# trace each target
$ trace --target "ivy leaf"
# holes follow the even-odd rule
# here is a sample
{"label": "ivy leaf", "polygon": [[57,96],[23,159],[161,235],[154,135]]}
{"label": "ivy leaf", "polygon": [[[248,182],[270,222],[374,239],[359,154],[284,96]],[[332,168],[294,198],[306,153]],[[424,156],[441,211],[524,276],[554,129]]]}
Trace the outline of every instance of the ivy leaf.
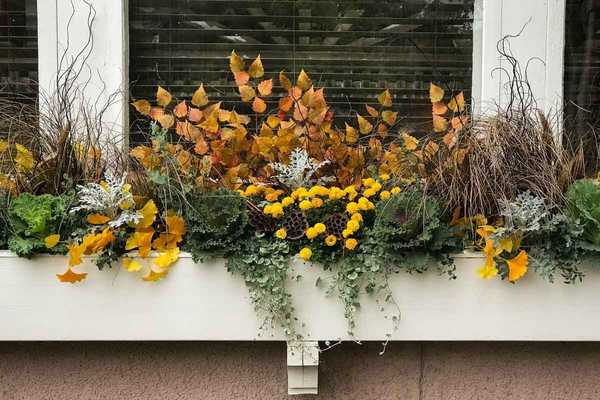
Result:
{"label": "ivy leaf", "polygon": [[249,75],[253,78],[259,78],[263,76],[264,74],[264,68],[261,59],[260,55],[257,56],[257,57],[250,66],[248,71]]}
{"label": "ivy leaf", "polygon": [[136,111],[145,116],[149,116],[151,109],[151,105],[149,101],[145,100],[138,100],[136,101],[131,103],[132,105],[136,110]]}
{"label": "ivy leaf", "polygon": [[268,79],[261,82],[258,86],[258,91],[260,95],[265,97],[271,95],[273,86],[273,81],[272,79]]}
{"label": "ivy leaf", "polygon": [[231,53],[229,60],[230,60],[230,70],[234,73],[243,71],[245,68],[245,63],[243,59],[237,55],[237,54],[234,49]]}
{"label": "ivy leaf", "polygon": [[157,104],[160,106],[165,107],[169,105],[171,103],[172,99],[172,95],[166,90],[160,86],[159,85],[156,96]]}
{"label": "ivy leaf", "polygon": [[202,107],[208,104],[209,100],[207,95],[203,86],[203,84],[200,85],[200,86],[195,92],[192,98],[192,104],[197,107]]}
{"label": "ivy leaf", "polygon": [[392,105],[392,98],[391,94],[387,88],[385,91],[378,95],[377,99],[380,104],[385,107],[391,107]]}
{"label": "ivy leaf", "polygon": [[62,274],[58,274],[56,275],[61,282],[66,283],[71,283],[73,284],[79,282],[83,280],[87,277],[88,273],[77,273],[72,270],[72,268],[68,268],[66,272]]}
{"label": "ivy leaf", "polygon": [[440,87],[432,83],[430,83],[430,99],[433,104],[442,100],[444,96],[444,90]]}

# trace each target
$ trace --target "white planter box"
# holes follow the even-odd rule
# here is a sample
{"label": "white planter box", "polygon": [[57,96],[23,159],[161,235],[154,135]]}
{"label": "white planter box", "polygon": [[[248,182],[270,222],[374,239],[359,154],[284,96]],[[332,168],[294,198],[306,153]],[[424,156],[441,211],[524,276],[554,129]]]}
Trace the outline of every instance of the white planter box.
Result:
{"label": "white planter box", "polygon": [[[98,272],[94,265],[84,265],[77,270],[89,272],[88,280],[75,285],[59,283],[54,274],[65,271],[66,257],[44,256],[32,260],[20,259],[8,252],[0,252],[0,340],[284,340],[280,332],[259,334],[260,319],[255,313],[242,278],[227,273],[223,260],[196,265],[187,254],[175,265],[167,278],[159,283],[142,282],[138,274],[131,274],[120,268]],[[392,278],[391,285],[402,314],[398,329],[393,334],[392,340],[506,340],[579,341],[600,340],[600,275],[590,270],[583,283],[578,285],[550,284],[531,273],[515,285],[499,280],[483,281],[475,274],[482,261],[480,256],[473,254],[457,257],[457,280],[451,281],[432,272],[421,275],[398,274]],[[299,262],[294,265],[295,272],[302,274],[304,279],[289,284],[299,319],[306,324],[305,340],[384,340],[392,330],[392,325],[369,296],[364,295],[361,301],[363,306],[357,317],[356,338],[349,337],[341,303],[336,297],[326,297],[323,289],[315,287],[315,278],[328,276],[321,268]]]}

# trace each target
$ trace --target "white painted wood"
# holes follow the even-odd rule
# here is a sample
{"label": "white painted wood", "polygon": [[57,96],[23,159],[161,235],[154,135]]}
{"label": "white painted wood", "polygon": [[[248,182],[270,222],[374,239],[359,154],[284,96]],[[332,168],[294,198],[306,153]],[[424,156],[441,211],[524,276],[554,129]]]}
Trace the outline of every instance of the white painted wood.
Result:
{"label": "white painted wood", "polygon": [[[481,19],[475,19],[475,39],[473,88],[474,108],[476,114],[493,113],[496,109],[495,105],[507,106],[509,97],[507,89],[508,75],[500,69],[510,69],[508,62],[500,57],[497,51],[497,42],[507,35],[515,35],[521,32],[520,37],[511,39],[511,50],[522,66],[524,74],[527,68],[528,77],[538,108],[544,112],[556,113],[561,111],[562,105],[564,33],[565,17],[565,0],[483,0],[483,8],[479,13]],[[479,54],[481,58],[481,67],[477,66]],[[477,43],[480,37],[481,43]]]}
{"label": "white painted wood", "polygon": [[288,395],[318,394],[318,375],[319,357],[320,351],[318,341],[302,341],[302,342],[287,343],[287,351]]}
{"label": "white painted wood", "polygon": [[[259,320],[255,314],[242,279],[227,272],[222,260],[197,265],[186,255],[180,260],[166,279],[157,283],[144,283],[138,275],[128,273],[121,269],[98,271],[90,264],[80,269],[90,273],[87,280],[75,285],[58,283],[54,274],[63,272],[67,261],[65,257],[53,256],[39,257],[34,260],[19,259],[4,251],[0,256],[0,340],[284,340],[279,332],[259,335]],[[397,274],[392,278],[391,285],[402,315],[398,330],[392,334],[392,340],[512,340],[535,341],[600,341],[600,274],[590,270],[583,283],[578,285],[550,284],[531,273],[514,285],[499,280],[483,281],[475,273],[484,261],[479,256],[457,258],[458,280],[450,281],[434,272],[418,275]],[[306,324],[304,340],[385,340],[387,334],[392,332],[392,322],[385,318],[391,310],[381,313],[375,300],[365,295],[362,300],[363,308],[358,314],[355,338],[348,336],[342,305],[335,297],[327,298],[322,289],[315,287],[317,277],[327,278],[321,268],[298,262],[292,268],[304,278],[289,284],[300,320]]]}
{"label": "white painted wood", "polygon": [[[124,130],[128,125],[127,101],[128,94],[127,47],[128,49],[126,11],[126,0],[94,0],[88,3],[93,5],[95,12],[92,31],[93,49],[82,67],[82,72],[77,82],[85,87],[84,96],[79,101],[101,108],[106,104],[111,104],[104,116],[104,135],[107,140],[122,140]],[[49,98],[57,91],[57,78],[69,63],[80,51],[84,50],[89,37],[88,22],[89,8],[85,0],[38,0],[38,44],[40,96]],[[60,60],[65,56],[62,66]]]}

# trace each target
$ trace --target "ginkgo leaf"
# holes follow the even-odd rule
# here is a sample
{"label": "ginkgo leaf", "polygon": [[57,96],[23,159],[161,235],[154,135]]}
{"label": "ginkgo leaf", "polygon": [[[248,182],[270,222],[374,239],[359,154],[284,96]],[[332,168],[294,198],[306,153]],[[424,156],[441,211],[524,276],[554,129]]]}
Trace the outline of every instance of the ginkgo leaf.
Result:
{"label": "ginkgo leaf", "polygon": [[160,86],[159,86],[157,90],[156,96],[157,104],[163,107],[167,106],[171,103],[172,99],[172,95],[166,90]]}
{"label": "ginkgo leaf", "polygon": [[433,104],[442,100],[444,96],[444,90],[440,87],[432,83],[430,83],[430,100]]}
{"label": "ginkgo leaf", "polygon": [[183,118],[187,116],[188,112],[188,108],[185,100],[183,100],[175,107],[173,112],[177,118]]}
{"label": "ginkgo leaf", "polygon": [[237,55],[237,54],[234,49],[231,53],[229,60],[230,60],[230,70],[234,73],[242,71],[245,69],[245,63],[243,59]]}
{"label": "ginkgo leaf", "polygon": [[433,125],[434,131],[439,133],[441,132],[445,132],[448,126],[448,120],[445,118],[441,116],[437,115],[433,115]]}
{"label": "ginkgo leaf", "polygon": [[86,220],[89,224],[96,225],[101,225],[105,224],[111,220],[111,218],[107,216],[100,214],[95,213],[97,214],[91,214],[87,216]]}
{"label": "ginkgo leaf", "polygon": [[518,280],[523,277],[526,273],[528,269],[528,257],[527,253],[522,249],[517,256],[512,259],[508,260],[507,261],[509,272],[508,278],[510,282],[514,282]]}
{"label": "ginkgo leaf", "polygon": [[154,267],[155,265],[160,273],[166,270],[179,259],[179,248],[176,247],[161,253],[154,261]]}
{"label": "ginkgo leaf", "polygon": [[235,81],[238,86],[246,85],[249,82],[250,76],[247,72],[244,71],[234,72],[234,77]]}
{"label": "ginkgo leaf", "polygon": [[352,144],[356,143],[358,141],[359,135],[356,129],[353,127],[346,123],[345,126],[346,132],[345,139],[347,143]]}
{"label": "ginkgo leaf", "polygon": [[197,107],[202,107],[209,103],[208,97],[203,86],[203,84],[200,85],[200,86],[195,92],[193,96],[191,101],[193,105]]}
{"label": "ginkgo leaf", "polygon": [[282,87],[287,91],[288,91],[291,89],[292,85],[292,83],[289,78],[285,75],[284,71],[281,71],[279,74],[279,80]]}
{"label": "ginkgo leaf", "polygon": [[448,108],[449,108],[454,112],[463,112],[465,109],[465,103],[464,94],[465,93],[461,92],[451,99],[451,100],[448,104]]}
{"label": "ginkgo leaf", "polygon": [[83,246],[75,244],[71,244],[70,246],[69,244],[69,253],[68,251],[69,259],[69,264],[70,266],[74,266],[78,265],[82,263],[82,256],[85,249]]}
{"label": "ginkgo leaf", "polygon": [[408,150],[412,151],[416,150],[419,142],[418,139],[407,133],[403,133],[402,135],[404,146]]}
{"label": "ginkgo leaf", "polygon": [[174,235],[181,236],[185,235],[187,230],[186,229],[185,220],[181,216],[175,215],[171,215],[164,218],[167,226],[167,232]]}
{"label": "ginkgo leaf", "polygon": [[397,119],[398,112],[394,112],[389,110],[386,110],[381,113],[382,120],[391,126],[395,124]]}
{"label": "ginkgo leaf", "polygon": [[363,117],[357,113],[357,117],[360,133],[364,135],[370,133],[373,129],[373,125],[367,120]]}
{"label": "ginkgo leaf", "polygon": [[164,278],[167,274],[167,272],[156,272],[151,269],[150,270],[147,275],[146,275],[142,278],[144,281],[151,282],[155,282],[160,280]]}
{"label": "ginkgo leaf", "polygon": [[270,79],[262,81],[258,86],[257,89],[261,96],[267,96],[271,95],[273,86],[273,80],[271,79]]}
{"label": "ginkgo leaf", "polygon": [[365,107],[366,109],[368,114],[372,117],[376,118],[379,116],[379,112],[374,108],[366,104],[365,103]]}
{"label": "ginkgo leaf", "polygon": [[392,98],[391,94],[387,88],[385,91],[378,95],[377,99],[380,104],[385,107],[391,107],[392,105]]}
{"label": "ginkgo leaf", "polygon": [[153,224],[157,214],[158,210],[153,200],[148,200],[144,206],[139,212],[142,217],[140,221],[134,226],[137,228],[148,228]]}
{"label": "ginkgo leaf", "polygon": [[264,74],[264,68],[261,59],[260,55],[258,55],[256,59],[253,61],[248,70],[249,75],[253,78],[259,78],[263,76]]}
{"label": "ginkgo leaf", "polygon": [[143,267],[141,263],[134,259],[126,257],[125,256],[122,260],[123,267],[129,272],[135,272],[140,271]]}
{"label": "ginkgo leaf", "polygon": [[267,106],[264,100],[257,96],[254,99],[252,107],[253,111],[257,113],[263,113],[267,110]]}
{"label": "ginkgo leaf", "polygon": [[297,86],[301,88],[303,91],[307,90],[312,86],[312,82],[307,73],[306,73],[303,68],[299,74],[297,81]]}
{"label": "ginkgo leaf", "polygon": [[146,100],[138,100],[136,101],[131,103],[134,108],[141,114],[145,116],[147,116],[150,114],[151,106],[150,102]]}
{"label": "ginkgo leaf", "polygon": [[88,273],[77,273],[72,270],[72,268],[68,268],[66,272],[62,274],[58,274],[56,275],[61,282],[66,283],[71,283],[73,284],[79,282],[83,280],[87,277]]}
{"label": "ginkgo leaf", "polygon": [[435,115],[445,115],[448,110],[448,108],[444,102],[440,101],[432,103],[432,113]]}
{"label": "ginkgo leaf", "polygon": [[44,239],[45,247],[49,249],[51,249],[55,247],[60,241],[60,235],[58,234],[54,234],[48,236]]}
{"label": "ginkgo leaf", "polygon": [[245,85],[239,87],[239,90],[242,101],[247,102],[249,102],[253,100],[256,94],[255,90],[251,87],[251,86]]}

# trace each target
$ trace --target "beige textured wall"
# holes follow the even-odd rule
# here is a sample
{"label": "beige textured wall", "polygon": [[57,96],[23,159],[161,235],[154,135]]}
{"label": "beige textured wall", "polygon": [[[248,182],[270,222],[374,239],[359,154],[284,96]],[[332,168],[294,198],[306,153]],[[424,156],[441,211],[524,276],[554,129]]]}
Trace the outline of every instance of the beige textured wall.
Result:
{"label": "beige textured wall", "polygon": [[[220,400],[243,399],[287,399],[286,390],[285,345],[281,343],[0,343],[0,400],[74,399],[126,399],[131,400],[210,399]],[[384,356],[377,355],[381,348],[379,343],[366,343],[362,345],[348,343],[339,346],[322,355],[320,373],[320,399],[368,400],[373,399],[429,400],[500,399],[507,400],[600,399],[600,344],[578,343],[392,343]]]}

